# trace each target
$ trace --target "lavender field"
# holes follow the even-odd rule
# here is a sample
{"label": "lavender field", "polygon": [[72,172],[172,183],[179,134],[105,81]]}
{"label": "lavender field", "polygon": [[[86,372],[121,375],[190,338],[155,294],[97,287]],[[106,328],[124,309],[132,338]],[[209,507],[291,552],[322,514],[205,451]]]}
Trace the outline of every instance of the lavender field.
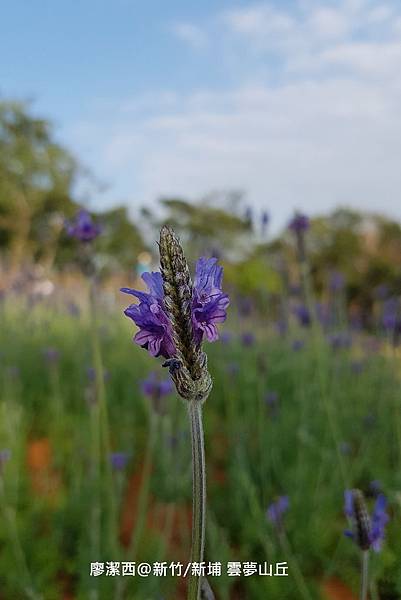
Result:
{"label": "lavender field", "polygon": [[[277,291],[245,295],[232,282],[213,282],[223,287],[223,314],[213,308],[219,290],[209,288],[198,274],[194,290],[204,290],[198,301],[198,322],[217,328],[218,336],[201,330],[214,387],[203,407],[206,452],[207,504],[205,564],[222,563],[221,574],[207,577],[216,599],[358,598],[362,555],[370,555],[368,579],[369,598],[398,599],[401,587],[399,554],[401,421],[399,397],[398,300],[384,284],[373,289],[369,314],[349,304],[346,275],[328,269],[325,286],[317,290],[308,259],[308,246],[313,237],[309,218],[296,214],[288,232],[295,260],[291,267],[280,261],[274,271]],[[155,599],[185,598],[188,579],[171,572],[171,563],[188,564],[191,541],[191,443],[186,400],[179,397],[167,368],[162,366],[169,354],[164,331],[160,346],[151,348],[150,333],[138,316],[148,300],[144,281],[129,274],[105,281],[96,274],[97,245],[104,233],[86,213],[66,224],[65,236],[72,238],[78,261],[69,279],[50,278],[42,282],[25,274],[14,285],[3,289],[1,303],[1,417],[0,426],[1,487],[0,560],[1,598],[116,598]],[[364,548],[357,507],[351,494],[344,514],[344,491],[359,489],[371,517]],[[137,576],[122,575],[124,563],[166,564],[166,572]],[[287,563],[288,576],[269,576],[265,564]],[[120,286],[143,290],[133,299],[119,292]],[[235,263],[222,260],[228,274],[235,269]],[[136,308],[127,311],[128,320],[123,312],[132,300]],[[266,277],[272,277],[272,268],[266,265]],[[343,534],[350,527],[354,540]],[[157,245],[152,250],[157,261]]]}

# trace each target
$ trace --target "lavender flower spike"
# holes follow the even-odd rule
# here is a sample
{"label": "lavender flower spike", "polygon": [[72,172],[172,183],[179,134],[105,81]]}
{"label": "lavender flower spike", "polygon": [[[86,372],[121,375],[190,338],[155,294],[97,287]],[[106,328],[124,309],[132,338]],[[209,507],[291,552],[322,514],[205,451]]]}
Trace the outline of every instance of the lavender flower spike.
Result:
{"label": "lavender flower spike", "polygon": [[[180,243],[172,228],[165,226],[161,228],[159,248],[160,252],[160,261],[164,293],[164,303],[172,331],[172,335],[175,347],[174,357],[165,365],[169,367],[172,378],[181,397],[190,401],[204,401],[209,395],[212,385],[212,380],[207,368],[207,358],[201,347],[202,337],[197,329],[207,328],[207,313],[202,318],[198,318],[203,309],[202,303],[206,302],[221,279],[221,276],[206,269],[204,264],[200,266],[197,276],[197,280],[201,285],[196,297],[195,295],[187,263]],[[192,306],[194,299],[200,304],[199,313],[193,313]]]}
{"label": "lavender flower spike", "polygon": [[91,215],[86,210],[82,209],[77,214],[73,222],[67,222],[66,226],[67,234],[71,237],[73,237],[80,241],[85,243],[93,241],[101,232],[100,226],[94,223]]}
{"label": "lavender flower spike", "polygon": [[361,550],[365,551],[371,548],[376,552],[380,551],[385,532],[385,527],[389,519],[386,511],[387,501],[383,494],[379,494],[376,501],[372,515],[370,517],[367,509],[363,493],[357,489],[352,490],[346,490],[344,494],[345,503],[344,510],[345,514],[350,520],[353,526],[352,530],[345,531],[345,535],[354,540]]}

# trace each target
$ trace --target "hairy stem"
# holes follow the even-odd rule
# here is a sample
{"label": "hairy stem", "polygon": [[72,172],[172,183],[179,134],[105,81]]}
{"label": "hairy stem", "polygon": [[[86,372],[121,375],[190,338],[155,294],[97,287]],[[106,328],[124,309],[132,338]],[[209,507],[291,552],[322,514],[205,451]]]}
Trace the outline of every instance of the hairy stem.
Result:
{"label": "hairy stem", "polygon": [[361,585],[360,600],[367,600],[368,596],[368,581],[369,559],[369,552],[370,551],[366,550],[362,552],[361,578]]}
{"label": "hairy stem", "polygon": [[[204,440],[202,420],[202,403],[193,400],[189,404],[189,413],[191,429],[192,459],[193,487],[192,539],[191,558],[191,563],[202,563],[204,552],[206,508],[206,476],[205,463]],[[188,600],[199,600],[202,577],[191,573],[189,581],[188,592]]]}

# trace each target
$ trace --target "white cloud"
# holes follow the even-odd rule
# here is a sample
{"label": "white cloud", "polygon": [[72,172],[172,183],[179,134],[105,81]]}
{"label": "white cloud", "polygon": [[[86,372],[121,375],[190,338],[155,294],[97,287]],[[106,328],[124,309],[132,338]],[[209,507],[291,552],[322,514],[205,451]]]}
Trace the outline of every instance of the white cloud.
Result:
{"label": "white cloud", "polygon": [[[207,194],[212,189],[245,189],[252,203],[269,208],[280,226],[296,206],[314,214],[344,204],[368,209],[383,210],[401,218],[399,195],[401,180],[399,158],[401,151],[401,40],[394,28],[396,21],[401,22],[401,6],[397,14],[386,5],[370,0],[346,0],[316,9],[316,3],[304,0],[295,12],[279,11],[266,3],[213,16],[202,35],[195,26],[194,39],[207,39],[223,62],[241,61],[241,73],[257,73],[252,84],[243,76],[229,89],[216,91],[203,85],[186,93],[162,91],[131,100],[127,98],[109,112],[93,120],[90,138],[87,124],[71,133],[71,138],[78,147],[84,148],[87,139],[95,139],[92,155],[105,177],[116,182],[114,195],[148,204],[162,195],[176,194],[194,198]],[[265,76],[260,66],[273,50],[276,56],[279,74],[277,81]]]}
{"label": "white cloud", "polygon": [[208,43],[208,37],[203,29],[191,23],[183,22],[177,22],[172,25],[171,29],[174,35],[180,40],[186,43],[193,48],[198,50],[202,49],[206,47]]}

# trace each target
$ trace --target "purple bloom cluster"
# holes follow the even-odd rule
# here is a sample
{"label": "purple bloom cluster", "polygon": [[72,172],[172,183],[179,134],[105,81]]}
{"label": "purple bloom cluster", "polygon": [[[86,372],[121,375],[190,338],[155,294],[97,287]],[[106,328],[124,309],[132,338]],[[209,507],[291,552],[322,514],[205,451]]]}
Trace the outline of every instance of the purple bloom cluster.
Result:
{"label": "purple bloom cluster", "polygon": [[290,229],[296,233],[303,233],[309,229],[310,223],[309,218],[305,215],[301,213],[296,213],[292,219],[289,224],[289,229]]}
{"label": "purple bloom cluster", "polygon": [[[389,519],[389,517],[386,511],[387,503],[387,499],[383,494],[379,494],[377,497],[370,521],[370,525],[368,533],[368,539],[369,545],[375,552],[379,552],[385,535],[385,527]],[[345,502],[344,507],[344,514],[355,522],[356,519],[354,501],[354,494],[353,490],[345,490],[344,497]],[[345,530],[345,535],[356,541],[356,535],[353,531]]]}
{"label": "purple bloom cluster", "polygon": [[311,317],[308,308],[304,305],[297,305],[294,309],[294,313],[298,320],[300,325],[303,327],[306,327],[310,325],[311,321]]}
{"label": "purple bloom cluster", "polygon": [[92,241],[101,233],[101,229],[99,225],[95,224],[90,214],[82,208],[77,214],[72,222],[67,222],[66,227],[67,234],[71,237],[73,237],[79,241],[87,243]]}
{"label": "purple bloom cluster", "polygon": [[267,519],[275,526],[281,526],[284,513],[288,510],[289,506],[289,500],[288,496],[280,496],[276,501],[270,504],[267,510],[266,515]]}
{"label": "purple bloom cluster", "polygon": [[[175,348],[171,324],[165,309],[162,275],[158,272],[142,273],[142,278],[149,289],[149,293],[127,288],[121,288],[122,292],[132,295],[139,299],[139,304],[132,304],[124,312],[140,328],[133,339],[136,343],[149,351],[152,356],[161,356],[169,358],[175,355]],[[217,258],[202,258],[197,261],[191,308],[192,312],[192,323],[195,340],[198,345],[205,338],[211,342],[216,341],[218,337],[217,324],[226,321],[226,309],[229,303],[228,295],[223,293],[221,288],[223,272],[222,266],[217,265]]]}
{"label": "purple bloom cluster", "polygon": [[345,279],[344,274],[338,271],[333,271],[330,273],[329,282],[329,287],[330,291],[334,293],[340,291],[344,288],[345,284]]}
{"label": "purple bloom cluster", "polygon": [[127,452],[114,452],[110,454],[110,461],[111,465],[114,470],[119,471],[123,470],[126,466],[128,462],[129,458],[129,456]]}

